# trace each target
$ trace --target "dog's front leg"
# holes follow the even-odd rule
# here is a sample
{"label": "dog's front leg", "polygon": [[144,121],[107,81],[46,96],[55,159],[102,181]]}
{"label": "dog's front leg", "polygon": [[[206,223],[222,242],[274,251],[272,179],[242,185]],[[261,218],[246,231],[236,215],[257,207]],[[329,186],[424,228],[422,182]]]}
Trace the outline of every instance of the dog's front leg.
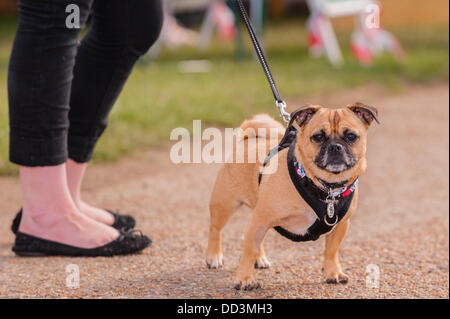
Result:
{"label": "dog's front leg", "polygon": [[259,217],[256,209],[244,239],[244,250],[240,260],[239,268],[238,268],[235,285],[236,289],[252,290],[260,287],[254,277],[254,266],[257,259],[260,254],[260,248],[263,240],[268,229],[268,226],[264,222],[263,218]]}
{"label": "dog's front leg", "polygon": [[343,272],[339,260],[338,254],[338,250],[347,232],[349,225],[349,219],[344,219],[334,227],[330,234],[326,236],[326,242],[324,256],[324,269],[326,276],[326,282],[335,284],[340,283],[347,283],[349,278]]}

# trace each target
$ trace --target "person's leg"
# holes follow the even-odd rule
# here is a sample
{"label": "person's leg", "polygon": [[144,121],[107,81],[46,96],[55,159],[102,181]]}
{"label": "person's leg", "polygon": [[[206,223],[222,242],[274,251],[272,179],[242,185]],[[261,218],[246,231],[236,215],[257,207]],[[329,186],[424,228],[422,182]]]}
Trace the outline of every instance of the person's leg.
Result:
{"label": "person's leg", "polygon": [[78,209],[83,213],[88,216],[98,221],[107,225],[112,225],[114,222],[114,216],[106,211],[92,206],[81,200],[81,186],[87,167],[87,163],[78,163],[70,159],[68,159],[66,166],[67,180],[70,193],[73,200]]}
{"label": "person's leg", "polygon": [[91,5],[91,0],[50,0],[46,1],[28,0],[21,0],[19,5],[20,15],[18,28],[11,56],[8,75],[8,86],[10,113],[10,160],[20,166],[20,176],[23,194],[23,213],[19,231],[38,237],[84,248],[92,248],[106,243],[118,237],[119,233],[114,229],[88,218],[80,212],[72,200],[67,184],[65,162],[68,156],[67,147],[69,102],[73,69],[80,30],[66,28],[66,5],[75,4],[79,6],[82,21],[86,21]]}
{"label": "person's leg", "polygon": [[92,11],[92,25],[81,43],[75,64],[70,103],[71,108],[69,114],[70,126],[68,140],[69,160],[67,164],[67,172],[69,188],[76,205],[82,212],[95,219],[107,224],[113,224],[112,215],[103,210],[89,205],[81,200],[80,189],[82,181],[87,165],[91,158],[96,144],[106,127],[108,115],[132,70],[137,59],[145,53],[158,38],[162,25],[162,5],[160,0],[135,0],[131,1],[117,0],[94,0]]}
{"label": "person's leg", "polygon": [[96,221],[79,212],[71,197],[66,181],[66,169],[64,164],[60,165],[45,167],[20,167],[20,174],[23,196],[23,213],[21,222],[19,228],[20,232],[41,238],[65,244],[82,248],[92,248],[102,246],[117,238],[119,235],[118,231],[106,225]]}

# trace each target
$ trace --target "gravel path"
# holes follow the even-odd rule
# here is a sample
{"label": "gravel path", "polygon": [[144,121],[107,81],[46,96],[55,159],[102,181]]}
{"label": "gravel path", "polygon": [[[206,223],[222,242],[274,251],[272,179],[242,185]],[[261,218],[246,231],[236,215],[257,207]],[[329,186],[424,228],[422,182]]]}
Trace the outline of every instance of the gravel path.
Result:
{"label": "gravel path", "polygon": [[[331,286],[323,283],[321,271],[323,239],[316,242],[295,244],[271,231],[266,240],[266,251],[273,265],[271,269],[258,271],[257,276],[264,288],[254,292],[238,292],[231,288],[241,249],[242,235],[251,214],[244,208],[233,216],[224,231],[225,268],[218,270],[207,270],[204,261],[209,218],[208,207],[209,196],[219,165],[196,164],[176,166],[168,162],[168,151],[152,150],[114,164],[91,167],[84,187],[85,199],[101,207],[118,208],[137,217],[138,228],[151,235],[155,243],[141,255],[124,257],[87,259],[81,258],[17,258],[10,250],[14,238],[9,229],[11,220],[20,206],[20,191],[17,178],[0,178],[0,297],[105,298],[225,298],[449,298],[449,140],[448,85],[439,85],[430,87],[412,87],[395,94],[370,87],[310,99],[328,105],[339,105],[361,100],[366,101],[379,108],[382,125],[372,128],[369,146],[369,170],[361,179],[361,193],[359,209],[352,219],[352,225],[340,251],[343,268],[351,277],[350,283],[344,286]],[[74,263],[80,268],[80,287],[75,289],[66,288],[66,266]],[[380,269],[379,288],[366,287],[366,266],[375,264]]]}

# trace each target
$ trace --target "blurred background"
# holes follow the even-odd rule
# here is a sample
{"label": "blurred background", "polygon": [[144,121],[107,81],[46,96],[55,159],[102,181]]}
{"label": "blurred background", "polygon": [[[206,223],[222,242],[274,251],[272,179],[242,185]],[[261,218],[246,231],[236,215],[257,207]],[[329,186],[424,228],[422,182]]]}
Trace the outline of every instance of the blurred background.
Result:
{"label": "blurred background", "polygon": [[[382,0],[378,1],[352,0],[244,0],[264,46],[268,59],[282,95],[289,101],[289,108],[294,109],[298,101],[307,101],[308,97],[345,89],[375,85],[391,91],[400,91],[411,84],[424,86],[448,82],[449,60],[449,2],[445,0]],[[266,112],[278,117],[269,87],[259,64],[255,59],[249,39],[233,1],[189,0],[165,0],[165,24],[159,41],[145,57],[140,60],[110,117],[110,125],[96,152],[95,161],[99,162],[117,159],[126,154],[150,146],[157,147],[167,144],[170,132],[175,127],[192,128],[192,119],[201,119],[205,125],[232,127],[239,125],[242,120],[258,112]],[[16,174],[16,168],[8,162],[7,67],[17,21],[17,0],[0,0],[0,175]],[[380,11],[366,11],[367,4],[379,5]]]}

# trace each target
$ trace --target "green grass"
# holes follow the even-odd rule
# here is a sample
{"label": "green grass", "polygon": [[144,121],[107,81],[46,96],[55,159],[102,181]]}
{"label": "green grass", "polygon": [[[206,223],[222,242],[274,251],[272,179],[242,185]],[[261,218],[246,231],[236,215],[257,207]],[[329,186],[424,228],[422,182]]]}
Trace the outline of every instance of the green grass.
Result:
{"label": "green grass", "polygon": [[[140,61],[134,71],[110,116],[110,125],[98,146],[95,156],[95,161],[115,160],[127,153],[147,147],[161,145],[168,141],[171,130],[176,127],[192,128],[192,119],[201,119],[205,125],[236,126],[245,118],[257,112],[267,112],[276,115],[270,90],[258,63],[250,58],[240,62],[235,61],[233,43],[225,43],[215,40],[211,48],[204,54],[192,48],[173,51],[166,50],[157,62]],[[393,89],[401,88],[405,83],[417,83],[422,84],[448,81],[449,59],[448,28],[434,29],[404,29],[392,30],[400,39],[408,54],[407,59],[400,64],[389,56],[383,56],[371,67],[362,67],[353,58],[348,50],[349,34],[345,33],[339,34],[346,61],[345,65],[338,69],[332,68],[325,59],[312,59],[308,56],[304,23],[288,21],[269,25],[266,35],[266,45],[271,66],[283,96],[287,98],[300,98],[314,94],[374,83]],[[0,174],[15,174],[15,167],[8,163],[8,136],[6,70],[16,21],[0,17]],[[178,71],[178,61],[188,59],[210,59],[213,63],[212,71],[202,74],[183,74]]]}

